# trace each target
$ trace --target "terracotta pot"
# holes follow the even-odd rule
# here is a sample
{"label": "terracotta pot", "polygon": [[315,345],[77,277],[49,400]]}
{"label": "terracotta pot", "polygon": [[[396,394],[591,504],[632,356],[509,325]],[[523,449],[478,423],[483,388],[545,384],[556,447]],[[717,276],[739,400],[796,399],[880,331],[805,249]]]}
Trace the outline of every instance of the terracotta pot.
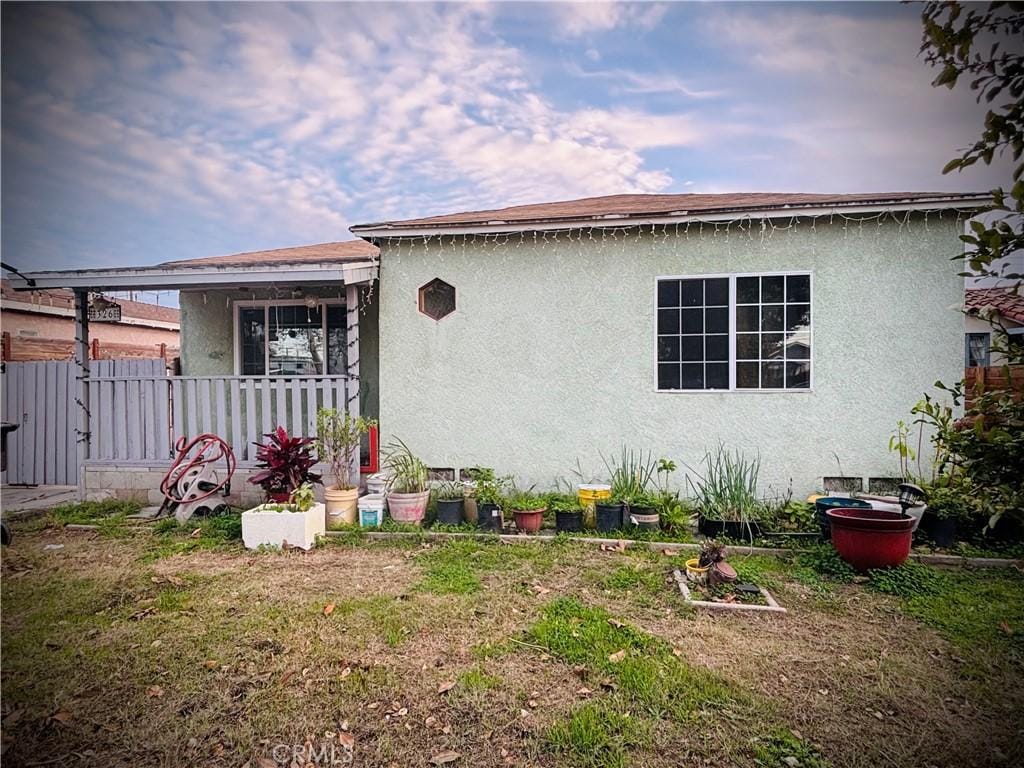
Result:
{"label": "terracotta pot", "polygon": [[353,525],[357,523],[358,517],[357,509],[359,492],[357,488],[342,490],[334,487],[324,489],[324,495],[326,507],[326,528],[330,529],[345,525]]}
{"label": "terracotta pot", "polygon": [[544,508],[539,509],[519,511],[520,510],[513,511],[515,523],[517,529],[526,533],[537,533],[542,527]]}
{"label": "terracotta pot", "polygon": [[415,493],[398,493],[392,492],[387,495],[387,502],[389,514],[394,521],[408,523],[420,523],[424,517],[429,498],[429,491]]}

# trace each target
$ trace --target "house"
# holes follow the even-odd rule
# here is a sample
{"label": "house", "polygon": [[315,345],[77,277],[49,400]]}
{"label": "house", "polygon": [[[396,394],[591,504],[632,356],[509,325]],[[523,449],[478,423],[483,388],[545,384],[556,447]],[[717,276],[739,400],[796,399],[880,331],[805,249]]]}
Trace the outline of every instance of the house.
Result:
{"label": "house", "polygon": [[1005,344],[1000,344],[998,336],[1004,333],[1024,340],[1024,296],[1012,287],[967,288],[964,297],[964,308],[966,315],[964,350],[964,364],[966,368],[1001,366],[1005,361],[1005,356],[999,351]]}
{"label": "house", "polygon": [[[2,361],[68,360],[74,356],[74,296],[71,291],[60,289],[33,290],[21,292],[15,291],[6,279],[0,282],[0,331],[2,335]],[[176,308],[118,298],[109,300],[120,307],[120,320],[95,326],[90,353],[93,359],[177,357],[179,342],[179,313]]]}
{"label": "house", "polygon": [[965,220],[989,202],[985,194],[754,194],[623,195],[353,226],[359,240],[171,263],[153,267],[32,273],[38,285],[76,290],[83,336],[89,334],[80,297],[88,290],[115,290],[123,286],[180,290],[182,321],[181,375],[156,383],[172,407],[141,414],[128,395],[128,414],[113,406],[120,388],[135,382],[82,379],[83,398],[89,405],[89,434],[83,458],[83,488],[152,493],[168,463],[171,436],[214,430],[232,442],[244,474],[252,459],[247,446],[274,423],[311,435],[317,406],[338,405],[379,419],[384,440],[397,434],[432,467],[453,472],[483,464],[545,488],[580,466],[586,476],[601,474],[601,458],[627,444],[699,469],[703,455],[719,443],[761,457],[761,491],[808,493],[835,477],[890,478],[897,466],[887,449],[891,431],[935,381],[961,378],[962,281],[951,264]]}

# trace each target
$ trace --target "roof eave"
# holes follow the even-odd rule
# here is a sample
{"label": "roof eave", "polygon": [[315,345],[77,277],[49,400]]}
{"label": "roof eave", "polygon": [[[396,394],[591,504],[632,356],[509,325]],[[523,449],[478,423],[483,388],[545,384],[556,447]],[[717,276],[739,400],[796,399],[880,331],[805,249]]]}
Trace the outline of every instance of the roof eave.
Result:
{"label": "roof eave", "polygon": [[278,263],[253,266],[220,266],[208,265],[188,267],[135,267],[103,269],[27,272],[21,277],[14,276],[8,281],[13,290],[24,291],[64,288],[97,291],[144,290],[182,290],[224,287],[239,285],[321,284],[328,282],[355,284],[375,279],[378,267],[373,260],[335,263],[315,263],[293,264]]}
{"label": "roof eave", "polygon": [[896,199],[867,203],[838,203],[826,205],[761,207],[733,207],[695,212],[679,211],[660,214],[628,215],[611,215],[603,214],[585,217],[549,218],[511,222],[496,221],[476,223],[450,223],[405,225],[401,222],[358,225],[349,228],[352,233],[367,240],[418,236],[465,235],[600,228],[657,226],[696,222],[708,222],[738,220],[750,218],[793,218],[820,217],[841,214],[866,214],[905,211],[979,210],[991,204],[992,200],[988,194],[972,194],[915,199]]}

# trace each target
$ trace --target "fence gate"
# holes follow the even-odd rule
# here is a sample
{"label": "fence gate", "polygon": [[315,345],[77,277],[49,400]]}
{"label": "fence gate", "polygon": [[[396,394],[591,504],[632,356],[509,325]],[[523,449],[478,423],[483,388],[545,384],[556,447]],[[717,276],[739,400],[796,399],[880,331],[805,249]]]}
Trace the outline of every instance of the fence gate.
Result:
{"label": "fence gate", "polygon": [[[77,452],[77,429],[79,409],[77,402],[77,364],[73,361],[47,361],[43,362],[7,362],[2,378],[2,421],[18,424],[18,429],[8,435],[6,482],[10,484],[57,485],[76,485],[78,481]],[[92,360],[90,367],[91,374],[97,376],[166,376],[166,361],[159,359]]]}

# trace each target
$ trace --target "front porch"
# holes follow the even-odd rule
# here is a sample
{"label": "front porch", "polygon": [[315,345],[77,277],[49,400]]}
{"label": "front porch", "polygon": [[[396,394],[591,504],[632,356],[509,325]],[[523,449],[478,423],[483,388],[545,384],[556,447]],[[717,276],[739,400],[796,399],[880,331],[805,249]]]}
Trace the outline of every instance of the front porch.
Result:
{"label": "front porch", "polygon": [[[232,494],[239,503],[248,500],[247,477],[255,462],[253,444],[278,425],[295,435],[315,436],[317,410],[330,407],[357,416],[364,412],[360,327],[377,271],[374,247],[360,241],[169,264],[142,268],[32,273],[16,283],[18,289],[61,287],[75,291],[76,336],[73,384],[65,397],[47,401],[54,411],[66,411],[67,443],[77,444],[78,492],[83,499],[113,494],[159,504],[159,483],[176,454],[175,444],[211,432],[229,443],[238,463]],[[129,289],[180,290],[182,309],[182,361],[178,374],[155,368],[113,373],[95,371],[88,354],[90,339],[89,303],[91,294]],[[376,323],[367,329],[374,337],[370,349],[376,350]]]}

